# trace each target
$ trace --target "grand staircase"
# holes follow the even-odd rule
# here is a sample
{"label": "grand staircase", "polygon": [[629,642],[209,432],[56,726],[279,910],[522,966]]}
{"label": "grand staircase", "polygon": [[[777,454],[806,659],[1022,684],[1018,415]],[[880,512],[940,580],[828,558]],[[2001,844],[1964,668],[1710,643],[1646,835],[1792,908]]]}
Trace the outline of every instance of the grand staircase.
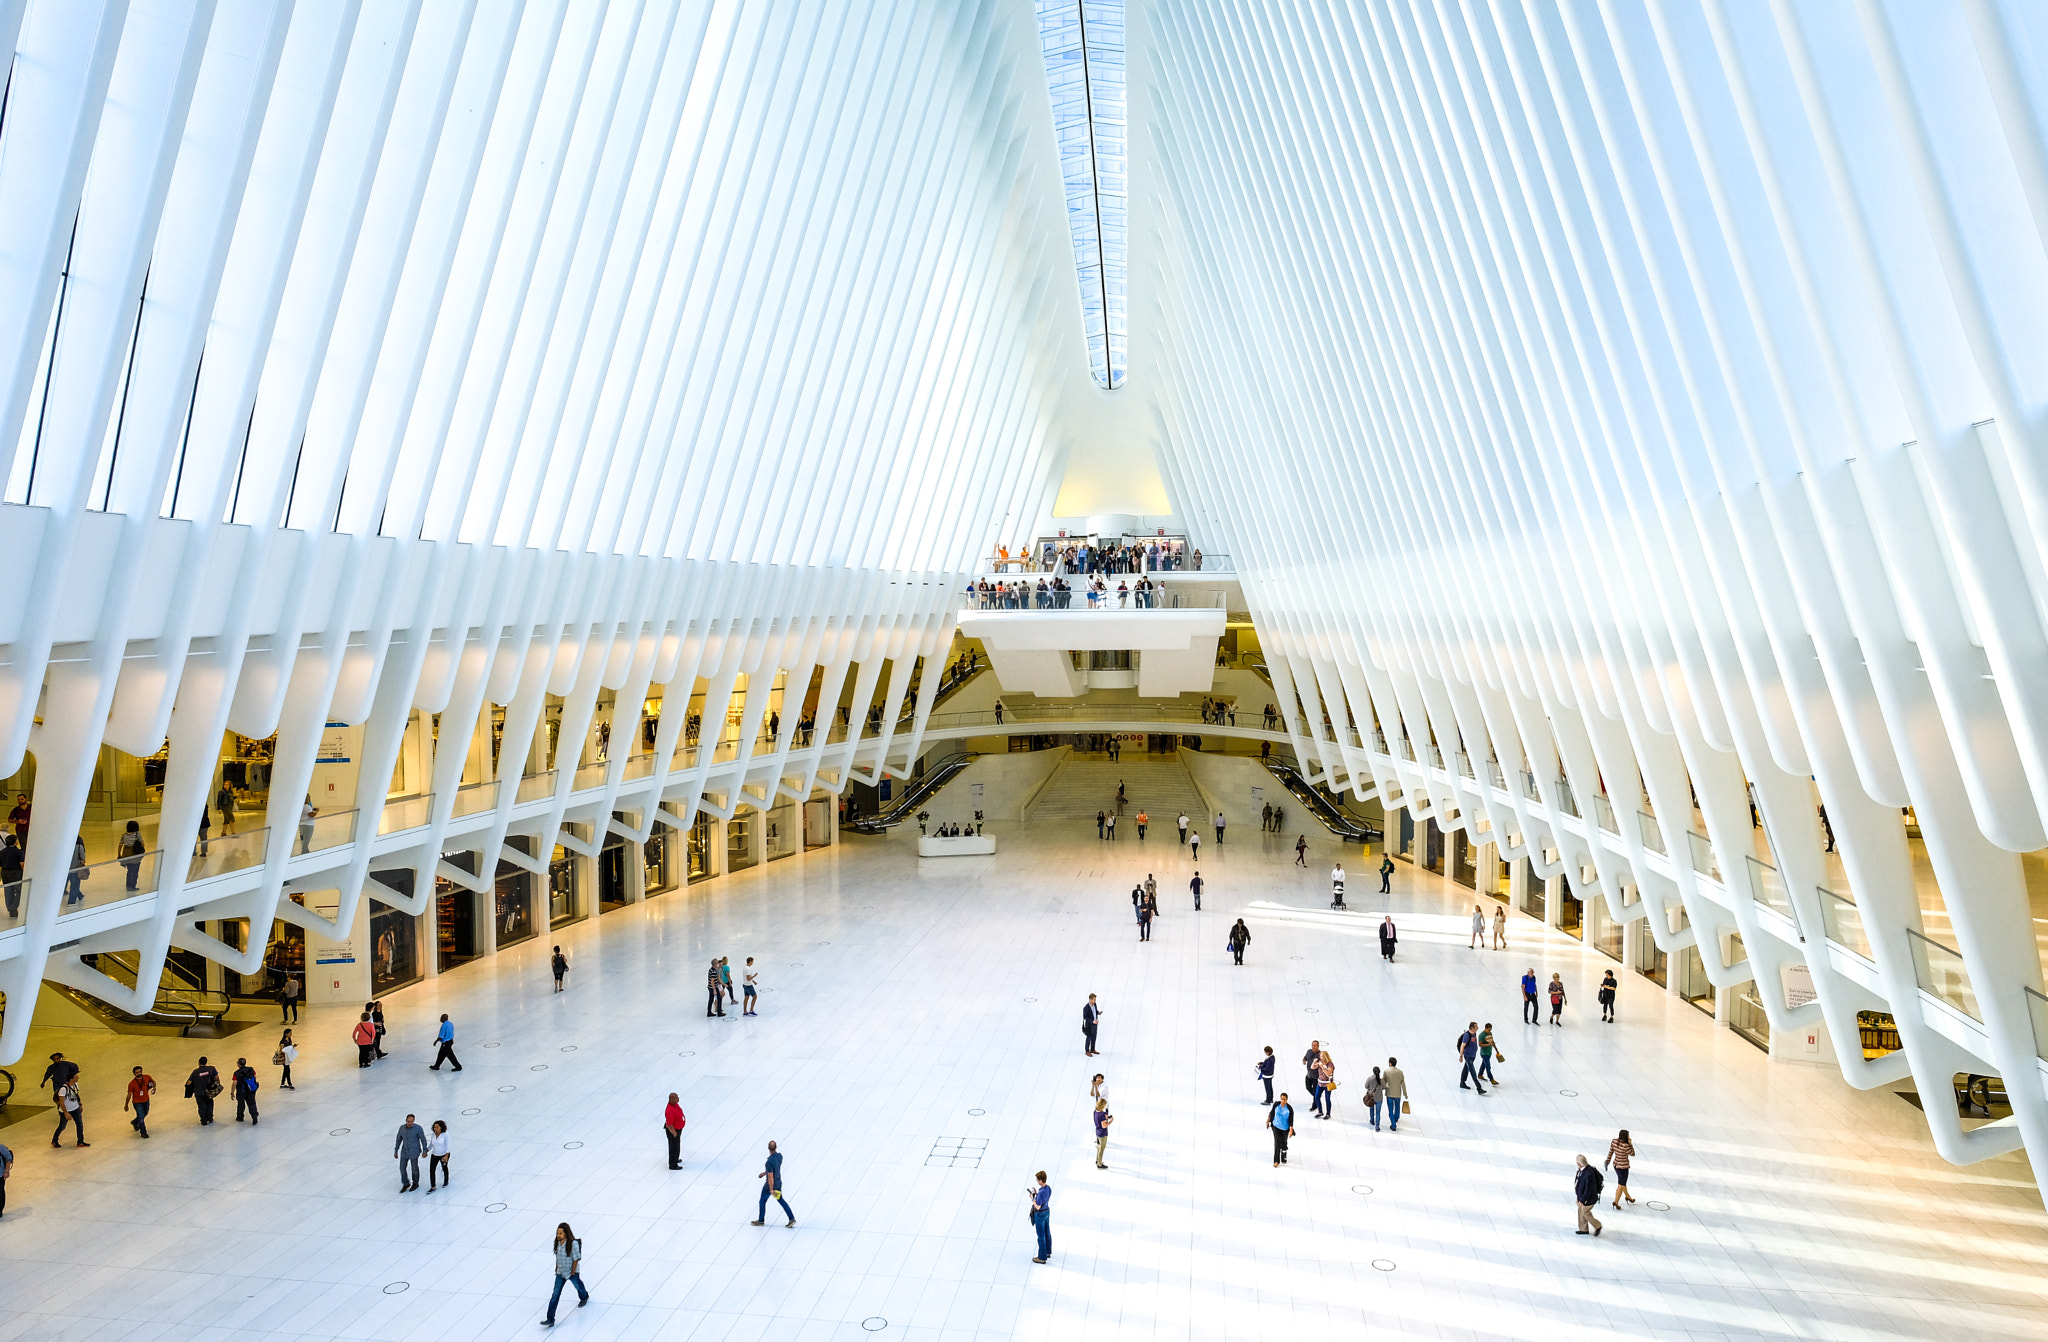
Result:
{"label": "grand staircase", "polygon": [[1134,754],[1118,762],[1095,757],[1068,757],[1050,777],[1029,810],[1030,821],[1074,820],[1091,826],[1098,811],[1114,814],[1118,783],[1123,782],[1128,802],[1118,832],[1135,825],[1134,817],[1142,810],[1148,812],[1151,825],[1170,833],[1183,809],[1197,825],[1204,821],[1204,803],[1188,772],[1178,759]]}

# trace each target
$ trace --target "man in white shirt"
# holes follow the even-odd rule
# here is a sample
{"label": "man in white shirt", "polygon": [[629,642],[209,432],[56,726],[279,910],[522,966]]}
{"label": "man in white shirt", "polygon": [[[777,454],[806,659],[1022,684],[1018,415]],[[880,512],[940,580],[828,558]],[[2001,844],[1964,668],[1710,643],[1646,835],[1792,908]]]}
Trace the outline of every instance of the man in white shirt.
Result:
{"label": "man in white shirt", "polygon": [[1346,907],[1344,900],[1345,873],[1341,862],[1334,866],[1331,873],[1332,889],[1332,908],[1342,909]]}

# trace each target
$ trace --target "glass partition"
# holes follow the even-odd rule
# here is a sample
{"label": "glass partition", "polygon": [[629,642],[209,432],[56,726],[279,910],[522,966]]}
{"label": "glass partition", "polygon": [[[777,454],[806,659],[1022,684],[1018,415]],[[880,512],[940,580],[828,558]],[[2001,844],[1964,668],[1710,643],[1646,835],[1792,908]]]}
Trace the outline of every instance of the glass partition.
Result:
{"label": "glass partition", "polygon": [[604,786],[609,763],[602,761],[579,767],[575,772],[572,781],[572,791],[582,791],[600,788]]}
{"label": "glass partition", "polygon": [[1638,818],[1641,841],[1644,848],[1659,854],[1666,854],[1666,849],[1660,828],[1654,817],[1646,813],[1639,813]]}
{"label": "glass partition", "polygon": [[1620,832],[1615,812],[1610,799],[1603,794],[1595,794],[1592,800],[1596,823],[1600,829],[1618,836]]}
{"label": "glass partition", "polygon": [[1694,872],[1718,883],[1724,880],[1710,841],[1707,837],[1696,832],[1687,830],[1687,839],[1690,858]]}
{"label": "glass partition", "polygon": [[160,872],[161,850],[156,850],[95,864],[76,866],[69,869],[60,914],[74,913],[155,892]]}
{"label": "glass partition", "polygon": [[2027,986],[2024,990],[2031,1022],[2037,1057],[2048,1061],[2048,997]]}
{"label": "glass partition", "polygon": [[19,926],[27,910],[29,893],[32,882],[26,879],[0,885],[0,932]]}
{"label": "glass partition", "polygon": [[457,791],[451,814],[456,817],[465,816],[491,809],[496,805],[498,785],[496,779],[462,786]]}
{"label": "glass partition", "polygon": [[323,812],[315,819],[310,837],[301,832],[299,852],[319,852],[354,842],[359,814],[356,810],[335,812]]}
{"label": "glass partition", "polygon": [[556,775],[555,770],[525,775],[520,779],[515,796],[515,803],[522,803],[542,800],[552,796],[554,791]]}
{"label": "glass partition", "polygon": [[1746,862],[1752,895],[1756,902],[1774,910],[1797,924],[1798,919],[1781,876],[1774,867],[1754,857],[1747,857]]}
{"label": "glass partition", "polygon": [[1577,805],[1574,792],[1568,780],[1560,775],[1555,784],[1558,808],[1565,813],[1576,818],[1580,816],[1580,811]]}
{"label": "glass partition", "polygon": [[1874,957],[1858,907],[1846,898],[1824,888],[1817,887],[1816,892],[1822,911],[1825,938],[1867,960],[1874,962]]}
{"label": "glass partition", "polygon": [[654,772],[654,755],[643,753],[629,756],[625,764],[623,778],[630,780],[648,777]]}
{"label": "glass partition", "polygon": [[[209,840],[199,845],[191,859],[187,877],[188,883],[195,882],[258,866],[264,863],[268,829],[264,828]],[[315,819],[312,827],[317,838],[319,820]]]}
{"label": "glass partition", "polygon": [[433,797],[429,795],[390,799],[385,802],[379,822],[378,834],[386,834],[424,827],[428,822]]}
{"label": "glass partition", "polygon": [[1909,945],[1912,952],[1919,986],[1928,993],[1946,1002],[1974,1020],[1981,1022],[1982,1018],[1964,960],[1959,951],[1935,941],[1916,931],[1907,929]]}

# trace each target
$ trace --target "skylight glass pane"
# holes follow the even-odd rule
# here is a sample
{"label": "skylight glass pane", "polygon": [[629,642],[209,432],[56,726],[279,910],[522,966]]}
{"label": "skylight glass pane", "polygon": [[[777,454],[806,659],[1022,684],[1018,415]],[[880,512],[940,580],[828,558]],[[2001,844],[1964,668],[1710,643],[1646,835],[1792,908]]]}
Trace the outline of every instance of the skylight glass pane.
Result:
{"label": "skylight glass pane", "polygon": [[1038,0],[1037,10],[1050,90],[1092,374],[1099,385],[1113,389],[1122,385],[1127,371],[1127,167],[1123,0]]}

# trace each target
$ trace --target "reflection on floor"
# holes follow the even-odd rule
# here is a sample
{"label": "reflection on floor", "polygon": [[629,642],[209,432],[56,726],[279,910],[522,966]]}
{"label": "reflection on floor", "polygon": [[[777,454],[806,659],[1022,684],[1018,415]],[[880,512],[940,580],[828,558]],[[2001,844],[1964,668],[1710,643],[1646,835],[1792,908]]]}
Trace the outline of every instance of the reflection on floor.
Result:
{"label": "reflection on floor", "polygon": [[[573,965],[566,994],[549,992],[543,941],[473,964],[390,999],[391,1059],[358,1071],[342,1007],[306,1010],[297,1091],[277,1091],[268,1026],[220,1044],[39,1029],[22,1070],[25,1098],[52,1047],[83,1060],[90,1150],[49,1150],[43,1117],[4,1130],[20,1161],[0,1228],[0,1336],[503,1338],[531,1328],[545,1305],[552,1227],[566,1218],[585,1240],[592,1305],[564,1320],[592,1337],[1346,1338],[1377,1324],[1393,1335],[1606,1338],[2039,1336],[2048,1307],[2048,1218],[2021,1156],[1954,1170],[1933,1155],[1920,1115],[1890,1091],[1851,1092],[1831,1068],[1778,1064],[1683,1003],[1626,974],[1618,1025],[1600,1025],[1592,996],[1605,959],[1516,915],[1508,953],[1466,948],[1470,893],[1403,866],[1392,899],[1355,895],[1348,917],[1327,910],[1328,850],[1296,869],[1283,841],[1250,835],[1204,851],[1205,912],[1188,907],[1189,865],[1171,842],[1099,844],[1090,825],[998,827],[998,858],[917,861],[913,834],[863,840],[609,913],[560,934]],[[1287,1168],[1273,1170],[1252,1064],[1270,1043],[1291,1091],[1311,1037],[1332,1048],[1342,1083],[1334,1121],[1307,1121]],[[259,1063],[263,1125],[198,1128],[179,1087],[199,1053]],[[1603,1238],[1572,1235],[1572,1154],[1600,1155],[1623,1125],[1638,1145],[1633,1209],[1602,1208]],[[400,1195],[388,1147],[406,1112],[452,1126],[454,1189]],[[759,1018],[700,1016],[704,966],[719,953],[759,958],[765,990]],[[1362,1118],[1360,1079],[1390,1053],[1403,1058],[1415,1110],[1398,1134],[1375,1133]],[[1475,1016],[1501,1031],[1504,1084],[1483,1098],[1456,1087],[1454,1035]],[[1515,979],[1528,966],[1563,972],[1572,997],[1565,1029],[1521,1025]],[[768,1139],[780,1142],[797,1230],[749,1227]],[[137,1061],[164,1087],[146,1144],[120,1121],[120,1083]],[[1054,1261],[1034,1267],[1024,1189],[1041,1167],[1054,1185]],[[1116,1114],[1106,1172],[1093,1169],[1087,1082],[1101,1070]],[[1136,942],[1127,890],[1149,870],[1159,876],[1164,912],[1148,945]],[[689,1114],[681,1173],[663,1169],[660,1110],[673,1089]],[[451,1013],[465,1072],[430,1072],[432,1022]],[[1078,1013],[1089,991],[1105,1006],[1100,1059],[1082,1057]],[[1387,904],[1404,929],[1398,962],[1383,964],[1372,931]],[[1239,915],[1254,932],[1245,967],[1230,965],[1224,934]]]}

